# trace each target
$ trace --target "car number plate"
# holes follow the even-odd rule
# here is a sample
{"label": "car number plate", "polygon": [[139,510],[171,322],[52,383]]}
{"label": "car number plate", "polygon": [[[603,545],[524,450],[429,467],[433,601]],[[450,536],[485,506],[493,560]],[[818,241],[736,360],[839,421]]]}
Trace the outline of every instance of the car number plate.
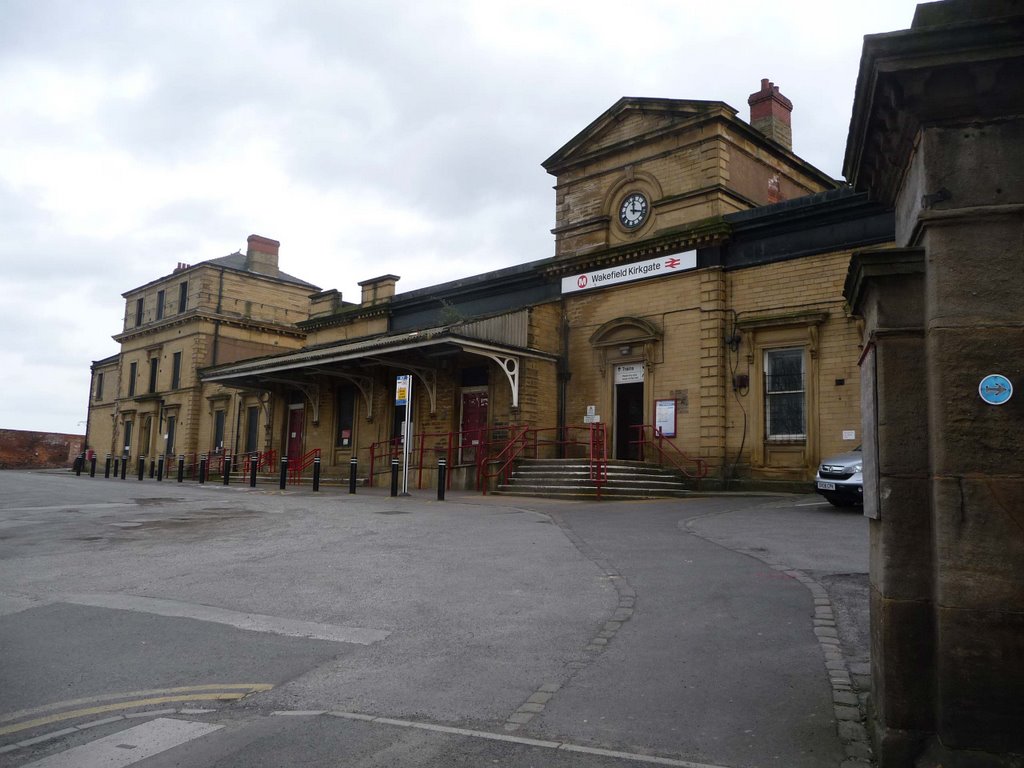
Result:
{"label": "car number plate", "polygon": [[821,490],[829,490],[833,491],[837,489],[835,483],[826,482],[818,481],[817,484],[817,488]]}

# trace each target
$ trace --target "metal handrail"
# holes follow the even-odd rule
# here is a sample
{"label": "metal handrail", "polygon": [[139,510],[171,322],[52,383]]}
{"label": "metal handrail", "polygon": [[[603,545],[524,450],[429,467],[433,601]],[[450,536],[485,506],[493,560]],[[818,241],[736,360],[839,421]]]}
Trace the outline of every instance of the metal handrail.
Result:
{"label": "metal handrail", "polygon": [[[643,424],[639,425],[631,425],[630,429],[638,433],[638,438],[630,443],[639,446],[642,460],[644,456],[644,448],[649,446],[658,453],[658,463],[663,466],[669,465],[681,472],[684,477],[697,480],[705,478],[708,473],[708,465],[704,459],[689,456],[682,451],[668,438],[664,436],[661,428],[653,425]],[[684,462],[695,465],[695,472],[690,472]]]}
{"label": "metal handrail", "polygon": [[[510,436],[501,450],[495,455],[491,455],[484,451],[478,452],[478,489],[486,496],[490,479],[499,477],[507,480],[512,465],[530,447],[529,433],[534,430],[528,427],[509,426]],[[487,467],[494,464],[499,465],[496,471],[492,472],[488,471]],[[536,442],[536,436],[534,436],[534,445]]]}
{"label": "metal handrail", "polygon": [[304,472],[315,463],[315,459],[320,458],[321,454],[321,449],[315,448],[298,458],[293,466],[289,461],[288,474],[289,474],[288,481],[292,484],[300,484]]}

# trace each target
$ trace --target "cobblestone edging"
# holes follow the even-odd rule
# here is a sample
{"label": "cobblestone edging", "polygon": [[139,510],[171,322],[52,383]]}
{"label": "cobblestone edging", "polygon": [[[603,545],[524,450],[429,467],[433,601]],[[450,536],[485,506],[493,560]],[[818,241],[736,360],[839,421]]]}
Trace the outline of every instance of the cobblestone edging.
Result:
{"label": "cobblestone edging", "polygon": [[803,584],[811,593],[814,604],[813,630],[823,654],[826,670],[832,690],[833,705],[838,735],[846,756],[839,768],[870,768],[875,764],[866,725],[866,693],[857,690],[844,654],[832,602],[825,587],[809,575],[786,564],[775,562],[750,551],[733,549],[692,529],[691,524],[697,517],[679,524],[685,532],[721,547],[755,559]]}
{"label": "cobblestone edging", "polygon": [[502,728],[508,732],[515,732],[543,711],[547,704],[560,688],[580,671],[590,665],[611,643],[624,623],[630,620],[634,613],[637,598],[635,590],[613,564],[601,553],[588,544],[576,534],[561,516],[554,512],[546,512],[547,516],[556,524],[579,552],[594,563],[616,591],[618,598],[616,607],[597,632],[577,656],[567,663],[569,673],[562,682],[547,682],[538,687],[516,711],[508,717]]}

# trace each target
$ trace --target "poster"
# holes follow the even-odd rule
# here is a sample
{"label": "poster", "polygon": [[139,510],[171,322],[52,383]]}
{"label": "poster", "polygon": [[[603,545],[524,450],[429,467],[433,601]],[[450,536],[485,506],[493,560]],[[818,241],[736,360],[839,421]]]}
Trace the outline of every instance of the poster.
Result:
{"label": "poster", "polygon": [[676,403],[675,399],[655,400],[655,425],[664,437],[676,437]]}

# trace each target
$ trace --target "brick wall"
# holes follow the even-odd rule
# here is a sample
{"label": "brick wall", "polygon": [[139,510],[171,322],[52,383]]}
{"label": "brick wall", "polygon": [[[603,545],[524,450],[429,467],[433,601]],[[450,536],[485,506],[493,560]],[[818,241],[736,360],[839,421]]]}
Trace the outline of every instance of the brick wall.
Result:
{"label": "brick wall", "polygon": [[0,429],[0,469],[26,469],[70,467],[83,448],[84,435]]}

